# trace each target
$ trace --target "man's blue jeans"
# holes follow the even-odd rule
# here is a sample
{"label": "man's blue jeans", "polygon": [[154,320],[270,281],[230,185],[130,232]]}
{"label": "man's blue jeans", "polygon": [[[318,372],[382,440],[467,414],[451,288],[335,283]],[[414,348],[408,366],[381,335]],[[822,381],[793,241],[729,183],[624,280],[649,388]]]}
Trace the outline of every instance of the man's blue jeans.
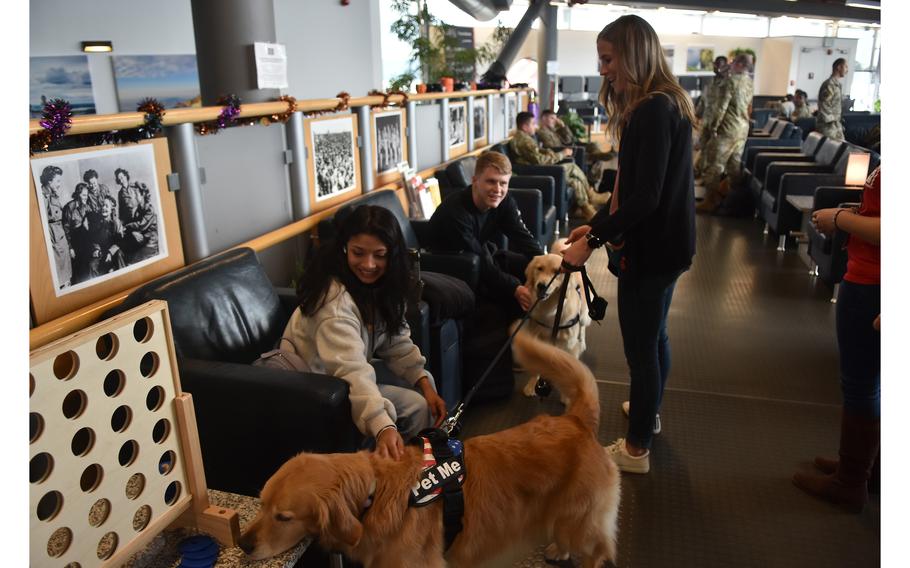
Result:
{"label": "man's blue jeans", "polygon": [[667,329],[667,317],[677,279],[683,271],[675,271],[667,274],[652,276],[639,276],[621,273],[618,280],[618,313],[625,354],[630,371],[630,412],[627,439],[633,445],[642,448],[650,448],[655,416],[660,407],[671,364],[671,352]]}

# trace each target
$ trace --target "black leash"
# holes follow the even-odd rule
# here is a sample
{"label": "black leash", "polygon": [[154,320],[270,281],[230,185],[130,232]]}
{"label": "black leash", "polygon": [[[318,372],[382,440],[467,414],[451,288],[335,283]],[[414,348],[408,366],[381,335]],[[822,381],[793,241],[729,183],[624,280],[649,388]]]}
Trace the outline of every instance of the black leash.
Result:
{"label": "black leash", "polygon": [[[585,298],[591,320],[600,321],[605,317],[608,302],[603,298],[598,296],[584,266],[574,266],[563,261],[562,266],[567,272],[557,272],[547,284],[545,290],[549,290],[550,286],[561,273],[566,275],[560,288],[560,294],[556,315],[551,333],[551,342],[554,342],[558,332],[565,298],[570,280],[568,273],[581,270]],[[534,309],[547,296],[538,294],[538,298],[528,310],[507,340],[497,353],[484,372],[465,397],[455,407],[455,411],[446,418],[440,427],[449,437],[457,437],[461,429],[460,419],[465,409],[477,391],[489,375],[500,358],[511,345],[514,338],[529,318]],[[540,379],[535,389],[538,396],[545,397],[551,392],[552,388],[545,379]]]}

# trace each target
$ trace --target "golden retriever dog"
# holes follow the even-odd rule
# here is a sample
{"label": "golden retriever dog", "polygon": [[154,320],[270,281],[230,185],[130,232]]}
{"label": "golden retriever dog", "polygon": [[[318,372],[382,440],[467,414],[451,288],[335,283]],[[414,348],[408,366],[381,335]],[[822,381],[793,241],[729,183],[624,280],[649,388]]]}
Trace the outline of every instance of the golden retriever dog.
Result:
{"label": "golden retriever dog", "polygon": [[[584,296],[583,285],[580,272],[564,274],[557,278],[547,289],[547,285],[559,271],[562,261],[562,256],[552,253],[534,257],[528,265],[525,274],[525,286],[530,290],[532,304],[540,298],[540,302],[534,307],[524,327],[529,333],[546,341],[550,340],[559,302],[559,292],[564,278],[570,279],[560,319],[560,326],[555,339],[556,346],[577,358],[586,350],[586,328],[592,323]],[[532,373],[522,392],[528,396],[535,396],[535,388],[540,374]],[[558,247],[558,241],[554,246],[555,251]]]}
{"label": "golden retriever dog", "polygon": [[470,438],[464,442],[465,475],[463,529],[445,551],[441,498],[419,509],[408,505],[409,495],[423,467],[421,450],[410,444],[399,462],[365,451],[352,454],[299,454],[285,463],[266,483],[261,493],[261,510],[240,539],[240,546],[252,559],[263,559],[287,550],[306,536],[316,537],[325,548],[339,551],[368,568],[440,568],[446,565],[473,568],[531,538],[548,541],[547,557],[563,560],[574,554],[585,568],[595,568],[616,557],[617,518],[620,501],[620,476],[617,467],[596,438],[600,413],[595,381],[589,369],[572,356],[525,333],[517,334],[513,350],[518,361],[527,368],[547,375],[571,401],[564,416],[542,416],[501,432]]}

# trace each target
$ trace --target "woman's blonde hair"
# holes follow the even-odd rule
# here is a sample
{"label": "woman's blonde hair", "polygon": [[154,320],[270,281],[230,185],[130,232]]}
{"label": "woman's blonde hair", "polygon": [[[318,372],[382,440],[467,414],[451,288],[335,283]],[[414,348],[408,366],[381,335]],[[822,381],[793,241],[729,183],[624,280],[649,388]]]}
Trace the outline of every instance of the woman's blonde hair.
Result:
{"label": "woman's blonde hair", "polygon": [[608,24],[597,36],[597,41],[608,41],[612,46],[614,59],[618,60],[620,73],[627,84],[622,93],[617,93],[610,82],[604,79],[600,87],[599,100],[604,106],[608,116],[607,129],[617,141],[635,108],[643,101],[659,93],[668,97],[679,110],[681,115],[694,124],[695,118],[693,104],[688,94],[680,85],[671,71],[663,53],[657,34],[647,21],[637,15],[625,15]]}

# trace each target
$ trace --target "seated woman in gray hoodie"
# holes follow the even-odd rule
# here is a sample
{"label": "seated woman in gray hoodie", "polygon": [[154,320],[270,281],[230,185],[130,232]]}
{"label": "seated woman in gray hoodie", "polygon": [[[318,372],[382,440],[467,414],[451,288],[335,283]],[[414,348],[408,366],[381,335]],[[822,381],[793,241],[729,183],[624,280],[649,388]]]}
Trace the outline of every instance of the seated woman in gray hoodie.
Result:
{"label": "seated woman in gray hoodie", "polygon": [[[376,438],[376,452],[398,460],[403,454],[405,440],[432,424],[438,426],[446,416],[445,403],[436,392],[432,376],[425,368],[426,360],[412,340],[405,316],[408,270],[405,244],[398,222],[389,210],[374,206],[360,206],[343,220],[335,238],[319,247],[308,262],[297,290],[301,306],[293,314],[283,334],[282,348],[286,349],[288,341],[310,368],[304,370],[332,375],[349,382],[353,421],[362,434]],[[372,364],[380,359],[391,374]]]}

